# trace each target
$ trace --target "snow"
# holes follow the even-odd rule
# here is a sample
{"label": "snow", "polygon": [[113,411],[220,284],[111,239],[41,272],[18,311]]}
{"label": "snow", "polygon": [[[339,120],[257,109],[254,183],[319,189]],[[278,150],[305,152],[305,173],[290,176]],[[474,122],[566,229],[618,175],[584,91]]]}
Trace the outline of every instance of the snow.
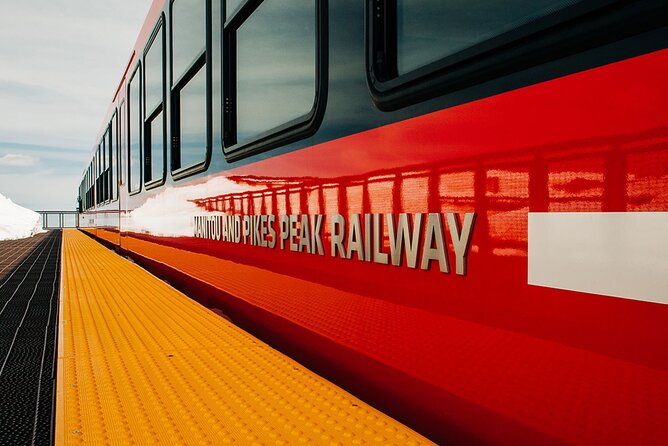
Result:
{"label": "snow", "polygon": [[195,204],[192,200],[251,191],[262,189],[257,186],[242,186],[222,176],[211,178],[201,184],[178,187],[167,187],[155,196],[148,198],[144,204],[130,212],[123,220],[123,230],[160,236],[176,237],[193,235],[193,215],[220,215],[220,212],[208,212]]}
{"label": "snow", "polygon": [[42,232],[40,216],[38,213],[20,206],[12,202],[12,200],[0,194],[0,240],[8,240],[26,238]]}

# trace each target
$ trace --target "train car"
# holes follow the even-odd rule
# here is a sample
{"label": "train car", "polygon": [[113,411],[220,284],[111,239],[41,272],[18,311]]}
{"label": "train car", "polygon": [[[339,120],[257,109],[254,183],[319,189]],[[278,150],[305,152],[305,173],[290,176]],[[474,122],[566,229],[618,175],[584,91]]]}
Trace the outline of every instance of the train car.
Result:
{"label": "train car", "polygon": [[668,92],[668,9],[664,0],[535,0],[531,1],[377,0],[154,0],[116,91],[79,188],[81,227],[280,350],[438,442],[461,444],[665,444],[668,440]]}

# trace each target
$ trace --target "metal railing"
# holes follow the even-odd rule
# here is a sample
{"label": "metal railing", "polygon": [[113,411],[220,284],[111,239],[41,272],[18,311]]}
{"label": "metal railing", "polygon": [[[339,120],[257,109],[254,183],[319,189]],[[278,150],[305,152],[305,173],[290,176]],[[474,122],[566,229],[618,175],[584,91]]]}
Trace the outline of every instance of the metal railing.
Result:
{"label": "metal railing", "polygon": [[42,211],[35,211],[41,215],[42,223],[42,229],[51,229],[74,228],[78,228],[79,224],[78,211],[65,211],[61,210],[51,211],[40,210]]}

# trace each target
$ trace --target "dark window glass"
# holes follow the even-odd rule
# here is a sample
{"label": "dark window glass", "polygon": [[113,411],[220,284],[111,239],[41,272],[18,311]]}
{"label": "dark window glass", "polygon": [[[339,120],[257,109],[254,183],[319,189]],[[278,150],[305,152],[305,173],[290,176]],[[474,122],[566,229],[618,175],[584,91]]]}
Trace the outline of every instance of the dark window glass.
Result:
{"label": "dark window glass", "polygon": [[109,185],[110,163],[110,158],[111,148],[108,142],[109,133],[109,129],[107,129],[101,143],[102,148],[103,164],[102,179],[103,201],[107,201],[109,198]]}
{"label": "dark window glass", "polygon": [[160,23],[146,53],[144,67],[146,84],[145,101],[145,124],[144,128],[145,148],[145,182],[161,181],[164,176],[164,124],[163,101],[164,79],[164,67],[163,28]]}
{"label": "dark window glass", "polygon": [[180,147],[180,166],[184,167],[196,164],[204,161],[206,154],[207,141],[206,84],[206,73],[204,69],[200,69],[196,75],[180,90],[179,95]]}
{"label": "dark window glass", "polygon": [[250,140],[265,132],[307,115],[314,106],[316,78],[316,12],[314,0],[265,0],[236,31],[237,54],[236,91],[236,138],[238,143]]}
{"label": "dark window glass", "polygon": [[158,180],[163,177],[164,151],[163,128],[163,119],[162,112],[159,112],[152,120],[147,123],[147,147],[150,154],[150,166],[147,166],[147,181]]}
{"label": "dark window glass", "polygon": [[141,92],[140,88],[141,68],[138,68],[130,82],[128,92],[128,99],[127,99],[129,119],[128,137],[129,145],[129,175],[128,182],[131,192],[135,192],[139,190],[141,185],[141,137],[140,132],[142,119],[140,114]]}
{"label": "dark window glass", "polygon": [[199,0],[175,0],[172,5],[172,83],[172,141],[172,168],[176,170],[198,165],[206,160],[208,143],[207,139],[207,91],[206,48],[206,2]]}
{"label": "dark window glass", "polygon": [[189,67],[194,63],[198,56],[204,52],[206,40],[206,19],[205,8],[206,2],[203,0],[175,0],[172,5],[171,17],[172,27],[171,33],[172,43],[172,81],[173,85],[177,84],[186,72]]}
{"label": "dark window glass", "polygon": [[117,139],[119,146],[119,184],[125,184],[125,180],[127,161],[127,154],[125,150],[126,146],[126,133],[125,131],[126,127],[126,123],[125,102],[122,102],[119,108],[119,136]]}
{"label": "dark window glass", "polygon": [[144,70],[145,72],[145,109],[150,112],[158,106],[162,104],[163,96],[163,56],[162,33],[162,28],[159,29],[150,47],[145,56]]}
{"label": "dark window glass", "polygon": [[581,2],[577,0],[514,0],[510,1],[480,0],[473,2],[449,0],[396,0],[397,34],[397,72],[401,75],[476,45],[545,16],[552,14],[566,7]]}
{"label": "dark window glass", "polygon": [[226,17],[230,17],[244,0],[227,0],[226,3]]}
{"label": "dark window glass", "polygon": [[114,201],[117,197],[117,170],[118,148],[118,133],[116,115],[113,115],[109,132],[108,145],[110,148],[110,172],[109,176],[110,192],[110,199]]}

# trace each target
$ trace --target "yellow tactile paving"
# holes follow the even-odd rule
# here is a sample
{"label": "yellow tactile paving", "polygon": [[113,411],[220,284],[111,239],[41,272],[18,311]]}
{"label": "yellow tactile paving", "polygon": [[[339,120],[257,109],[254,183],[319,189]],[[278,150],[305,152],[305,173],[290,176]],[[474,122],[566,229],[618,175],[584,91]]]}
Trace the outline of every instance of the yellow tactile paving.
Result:
{"label": "yellow tactile paving", "polygon": [[296,444],[425,444],[429,441],[276,351],[76,230],[65,230],[63,238],[63,271],[60,322],[56,444]]}

